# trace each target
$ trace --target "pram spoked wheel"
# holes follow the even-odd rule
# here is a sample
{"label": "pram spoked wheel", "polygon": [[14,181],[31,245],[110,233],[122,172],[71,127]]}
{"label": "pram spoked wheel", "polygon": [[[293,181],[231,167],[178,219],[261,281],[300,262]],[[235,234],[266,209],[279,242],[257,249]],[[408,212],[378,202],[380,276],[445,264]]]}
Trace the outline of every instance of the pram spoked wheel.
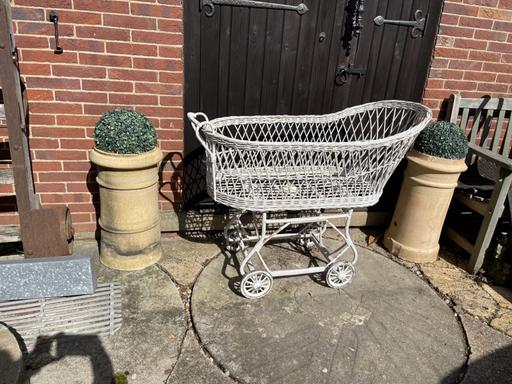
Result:
{"label": "pram spoked wheel", "polygon": [[269,272],[263,271],[254,271],[245,275],[242,280],[241,285],[241,292],[243,296],[247,298],[254,299],[260,298],[266,295],[271,290],[273,281],[273,279]]}
{"label": "pram spoked wheel", "polygon": [[341,288],[348,284],[352,281],[355,274],[355,269],[352,263],[348,262],[336,262],[330,266],[326,272],[326,276],[325,279],[330,288]]}

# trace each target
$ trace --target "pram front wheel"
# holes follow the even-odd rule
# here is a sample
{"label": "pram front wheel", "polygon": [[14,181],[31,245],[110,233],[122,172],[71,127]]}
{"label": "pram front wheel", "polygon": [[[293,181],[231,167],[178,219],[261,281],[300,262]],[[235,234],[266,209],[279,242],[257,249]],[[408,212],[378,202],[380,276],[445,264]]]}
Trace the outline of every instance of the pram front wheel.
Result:
{"label": "pram front wheel", "polygon": [[347,285],[352,281],[355,274],[355,269],[352,263],[348,262],[336,262],[327,269],[326,276],[326,281],[330,288],[341,288]]}
{"label": "pram front wheel", "polygon": [[263,271],[254,271],[245,275],[242,280],[241,285],[241,292],[244,297],[251,299],[255,299],[260,298],[266,295],[271,290],[273,281],[273,279],[269,272]]}

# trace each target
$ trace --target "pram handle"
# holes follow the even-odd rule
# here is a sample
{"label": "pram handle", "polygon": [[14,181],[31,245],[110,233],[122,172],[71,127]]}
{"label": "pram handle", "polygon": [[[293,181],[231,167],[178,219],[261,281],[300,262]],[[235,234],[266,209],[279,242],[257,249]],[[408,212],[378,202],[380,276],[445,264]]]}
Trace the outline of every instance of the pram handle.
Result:
{"label": "pram handle", "polygon": [[[190,121],[195,132],[196,136],[198,140],[209,154],[213,157],[213,154],[202,137],[200,132],[204,125],[209,122],[209,120],[206,114],[199,112],[197,113],[189,112],[188,111],[187,116]],[[199,116],[203,120],[201,121],[197,120]]]}

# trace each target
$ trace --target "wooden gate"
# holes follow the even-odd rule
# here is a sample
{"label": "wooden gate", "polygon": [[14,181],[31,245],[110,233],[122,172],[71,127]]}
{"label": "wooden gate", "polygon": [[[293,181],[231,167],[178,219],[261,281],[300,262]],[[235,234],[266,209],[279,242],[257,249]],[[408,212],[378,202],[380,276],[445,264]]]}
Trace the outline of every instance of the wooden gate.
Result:
{"label": "wooden gate", "polygon": [[[204,112],[211,118],[230,115],[275,114],[315,114],[333,112],[353,105],[384,99],[420,100],[424,88],[442,6],[441,0],[387,0],[369,1],[355,0],[266,0],[267,5],[277,4],[298,5],[302,1],[309,10],[301,15],[298,11],[237,6],[247,0],[188,0],[184,2],[185,34],[185,111]],[[190,154],[198,145],[188,122],[185,128],[185,154]],[[411,25],[391,23],[391,20],[406,21]],[[358,23],[362,27],[357,35]]]}

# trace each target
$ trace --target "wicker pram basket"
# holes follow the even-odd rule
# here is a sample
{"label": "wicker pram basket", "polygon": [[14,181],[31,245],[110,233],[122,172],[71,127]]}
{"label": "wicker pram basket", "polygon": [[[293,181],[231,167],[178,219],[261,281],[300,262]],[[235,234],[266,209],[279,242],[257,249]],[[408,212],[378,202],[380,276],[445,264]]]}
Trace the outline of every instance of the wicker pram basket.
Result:
{"label": "wicker pram basket", "polygon": [[207,151],[207,182],[209,195],[216,201],[235,208],[254,211],[262,211],[365,207],[373,205],[379,200],[385,184],[418,135],[431,118],[431,111],[423,105],[412,102],[390,100],[370,103],[346,109],[337,113],[313,116],[259,116],[227,117],[210,120],[202,113],[188,113],[189,118],[198,138]]}

